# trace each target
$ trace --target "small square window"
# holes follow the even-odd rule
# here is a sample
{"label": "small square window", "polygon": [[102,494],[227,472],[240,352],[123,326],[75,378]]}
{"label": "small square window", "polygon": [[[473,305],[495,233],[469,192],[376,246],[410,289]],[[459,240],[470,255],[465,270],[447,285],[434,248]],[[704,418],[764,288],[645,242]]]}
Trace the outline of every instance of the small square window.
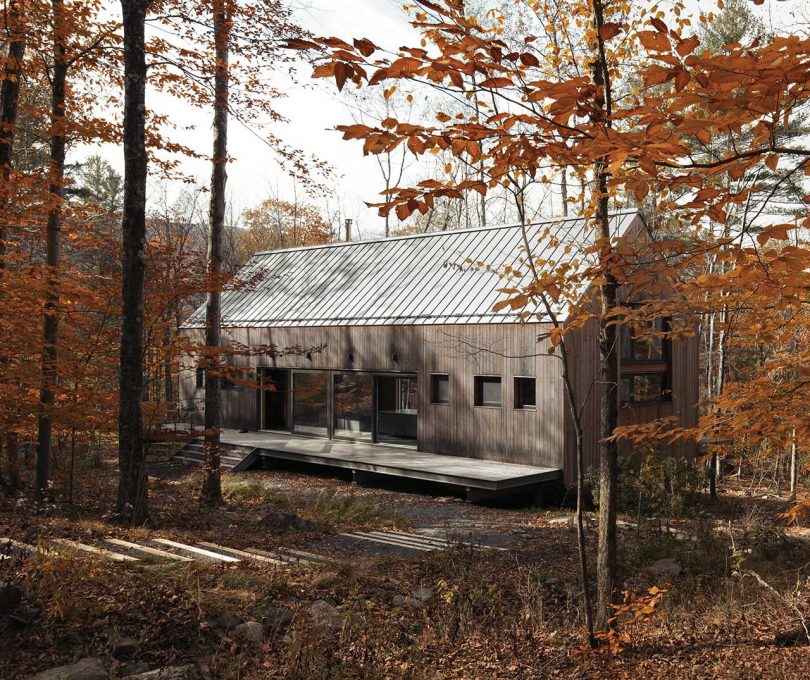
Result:
{"label": "small square window", "polygon": [[474,406],[495,407],[500,408],[502,404],[501,395],[501,378],[498,376],[474,376]]}
{"label": "small square window", "polygon": [[196,388],[205,388],[205,369],[202,367],[197,367],[196,370],[195,382]]}
{"label": "small square window", "polygon": [[431,403],[438,404],[448,404],[450,396],[449,391],[449,375],[445,374],[431,374]]}
{"label": "small square window", "polygon": [[536,379],[533,377],[514,377],[514,389],[515,409],[536,410]]}

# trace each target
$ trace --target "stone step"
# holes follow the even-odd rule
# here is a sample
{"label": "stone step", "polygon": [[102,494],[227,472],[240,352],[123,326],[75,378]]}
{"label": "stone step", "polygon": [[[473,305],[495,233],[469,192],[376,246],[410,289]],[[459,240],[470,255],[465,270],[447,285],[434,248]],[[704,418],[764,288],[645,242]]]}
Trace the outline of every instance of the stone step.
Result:
{"label": "stone step", "polygon": [[182,543],[168,539],[157,538],[152,541],[174,548],[176,550],[188,552],[197,555],[213,560],[231,563],[237,563],[241,561],[238,558],[198,547]]}
{"label": "stone step", "polygon": [[53,540],[59,545],[63,545],[72,549],[97,555],[110,560],[122,562],[139,562],[139,558],[91,545],[85,544],[67,539],[59,538]]}
{"label": "stone step", "polygon": [[0,544],[7,547],[3,549],[8,549],[9,553],[13,550],[16,555],[23,557],[33,553],[46,554],[57,554],[55,550],[32,545],[9,538],[3,537],[0,540]]}
{"label": "stone step", "polygon": [[404,539],[390,536],[375,536],[365,532],[355,532],[351,533],[343,533],[338,535],[355,540],[363,540],[416,551],[422,551],[429,552],[434,550],[441,549],[437,546],[429,546]]}
{"label": "stone step", "polygon": [[137,552],[154,557],[182,562],[192,562],[193,558],[180,555],[152,547],[114,538],[109,538],[105,540],[110,543],[126,550]]}
{"label": "stone step", "polygon": [[210,549],[239,558],[255,561],[283,565],[288,564],[284,560],[266,555],[248,551],[225,547],[214,543],[203,541],[199,541],[197,544],[206,548]]}

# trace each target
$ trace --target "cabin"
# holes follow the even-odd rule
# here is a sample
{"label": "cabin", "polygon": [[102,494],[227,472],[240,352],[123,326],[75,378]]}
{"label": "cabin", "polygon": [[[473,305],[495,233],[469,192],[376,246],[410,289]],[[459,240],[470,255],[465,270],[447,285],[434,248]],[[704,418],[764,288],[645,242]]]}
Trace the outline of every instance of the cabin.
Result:
{"label": "cabin", "polygon": [[[559,359],[549,355],[549,341],[537,339],[551,324],[540,315],[527,320],[509,309],[494,311],[505,284],[498,272],[507,264],[519,269],[530,248],[532,257],[559,264],[593,239],[583,218],[537,222],[524,229],[514,225],[414,235],[256,253],[237,275],[238,284],[222,294],[223,346],[235,348],[226,363],[234,369],[222,382],[224,461],[239,468],[264,461],[289,460],[351,469],[354,474],[390,474],[463,487],[471,497],[525,488],[556,480],[570,486],[575,476],[574,432],[566,405]],[[698,346],[696,337],[640,343],[624,333],[621,347],[620,422],[639,422],[676,415],[685,426],[696,423],[698,392]],[[595,465],[599,455],[598,325],[592,321],[568,338],[575,389],[584,404],[586,465]],[[203,424],[204,374],[191,355],[182,362],[180,376],[181,403],[194,424]],[[612,232],[630,240],[645,234],[643,218],[636,210],[612,214]],[[193,340],[202,340],[205,309],[198,309],[181,331]],[[694,456],[694,444],[680,442],[672,446],[673,455]]]}

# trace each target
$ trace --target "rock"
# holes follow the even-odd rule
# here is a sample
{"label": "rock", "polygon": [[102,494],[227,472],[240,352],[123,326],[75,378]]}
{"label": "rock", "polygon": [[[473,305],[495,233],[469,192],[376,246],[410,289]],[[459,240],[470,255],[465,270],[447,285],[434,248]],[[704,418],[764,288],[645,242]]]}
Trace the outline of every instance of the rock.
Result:
{"label": "rock", "polygon": [[188,665],[160,668],[135,675],[129,676],[129,680],[192,680],[199,677],[200,675],[196,666],[190,664]]}
{"label": "rock", "polygon": [[264,629],[261,623],[254,621],[247,621],[234,628],[232,632],[233,637],[242,641],[253,643],[259,645],[264,641]]}
{"label": "rock", "polygon": [[4,581],[0,583],[0,614],[4,614],[14,609],[20,602],[22,598],[22,592],[20,588],[10,582]]}
{"label": "rock", "polygon": [[667,576],[672,577],[679,576],[683,570],[682,566],[673,558],[664,558],[657,561],[648,567],[648,570],[654,574],[660,576]]}
{"label": "rock", "polygon": [[140,645],[140,641],[138,639],[131,637],[123,637],[113,636],[110,641],[111,651],[113,657],[117,659],[120,658],[135,656]]}
{"label": "rock", "polygon": [[392,599],[392,606],[400,608],[406,606],[406,600],[405,596],[401,595],[395,595]]}
{"label": "rock", "polygon": [[552,518],[548,520],[548,524],[553,526],[558,525],[566,525],[574,523],[574,517],[565,516],[563,517],[558,517]]}
{"label": "rock", "polygon": [[263,618],[263,623],[266,629],[272,633],[280,633],[287,629],[292,623],[294,616],[292,610],[286,607],[280,606],[269,606],[265,611]]}
{"label": "rock", "polygon": [[228,632],[232,629],[236,628],[244,622],[242,618],[231,612],[225,612],[218,617],[216,621],[216,627],[224,632]]}
{"label": "rock", "polygon": [[309,621],[311,626],[325,628],[329,630],[336,631],[341,629],[343,625],[343,616],[337,611],[336,607],[324,600],[318,600],[313,603],[310,608]]}
{"label": "rock", "polygon": [[259,520],[259,524],[270,529],[278,532],[297,531],[312,531],[318,528],[317,523],[305,519],[294,513],[276,510],[267,513]]}
{"label": "rock", "polygon": [[118,675],[122,678],[127,678],[134,676],[141,675],[151,670],[149,662],[133,662],[121,666],[118,671]]}
{"label": "rock", "polygon": [[107,680],[108,674],[100,658],[85,658],[80,660],[76,663],[53,668],[39,673],[32,677],[31,680]]}
{"label": "rock", "polygon": [[421,603],[425,603],[429,601],[433,598],[434,594],[432,589],[425,587],[416,587],[411,592],[411,597]]}
{"label": "rock", "polygon": [[806,645],[809,643],[807,631],[803,625],[800,625],[790,630],[780,633],[775,636],[775,644],[781,647],[785,647],[802,645]]}

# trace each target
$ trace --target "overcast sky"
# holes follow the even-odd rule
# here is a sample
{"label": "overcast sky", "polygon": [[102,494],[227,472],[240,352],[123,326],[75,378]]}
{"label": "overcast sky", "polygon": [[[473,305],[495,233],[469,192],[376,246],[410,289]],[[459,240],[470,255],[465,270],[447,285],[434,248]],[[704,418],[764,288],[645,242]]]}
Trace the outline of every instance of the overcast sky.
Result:
{"label": "overcast sky", "polygon": [[[286,97],[275,105],[291,122],[284,124],[273,124],[267,128],[291,146],[317,156],[333,165],[338,196],[329,203],[334,207],[338,199],[346,216],[354,219],[356,236],[366,238],[382,231],[382,222],[374,210],[366,207],[363,201],[378,201],[382,182],[374,157],[362,157],[361,143],[343,141],[341,134],[333,129],[335,125],[351,122],[351,113],[340,99],[332,79],[309,80],[310,66],[303,65],[299,84],[290,86]],[[401,3],[394,0],[305,0],[306,8],[298,10],[299,23],[314,34],[338,36],[342,38],[368,37],[379,45],[394,50],[404,44],[416,44],[419,38],[406,20]],[[233,159],[228,168],[228,195],[235,215],[272,194],[289,197],[293,189],[291,180],[275,161],[274,153],[261,140],[262,130],[248,129],[232,117],[229,126],[229,152]],[[146,105],[162,112],[168,112],[177,125],[195,127],[173,133],[173,139],[205,154],[211,154],[211,113],[149,91]],[[102,147],[78,147],[73,153],[72,161],[78,161],[92,153],[99,153],[120,171],[124,170],[121,147],[106,145]],[[203,160],[183,160],[182,171],[203,186],[207,185],[210,175],[210,162]],[[163,188],[171,198],[186,186],[180,183],[167,184],[153,177],[150,181],[150,196],[157,196]]]}
{"label": "overcast sky", "polygon": [[[303,66],[301,73],[301,83],[288,87],[288,96],[277,103],[277,108],[290,119],[290,123],[273,125],[268,129],[292,146],[328,161],[334,168],[337,197],[329,202],[333,207],[339,199],[345,217],[354,219],[356,236],[366,238],[382,232],[382,222],[375,210],[365,207],[364,201],[378,201],[382,180],[374,157],[362,157],[361,143],[343,141],[334,126],[351,120],[351,114],[337,92],[332,79],[308,80],[309,66]],[[303,27],[318,35],[334,35],[342,38],[367,37],[382,47],[393,50],[403,45],[417,45],[420,38],[409,24],[402,9],[402,0],[299,0],[307,7],[298,11],[298,19]],[[249,130],[232,118],[229,133],[229,150],[233,160],[229,165],[228,195],[235,215],[272,194],[288,197],[292,194],[292,183],[277,164],[273,153],[261,140],[262,130]],[[149,93],[147,105],[169,114],[182,126],[194,125],[193,131],[176,132],[176,139],[202,153],[211,153],[211,112]],[[203,160],[185,160],[181,169],[201,186],[207,185],[210,174],[210,162]],[[121,148],[109,145],[99,150],[119,171],[123,167]],[[797,7],[797,2],[780,3],[776,6],[769,2],[759,11],[767,23],[770,12],[785,12],[788,6]],[[78,160],[100,149],[75,149],[73,160]],[[183,185],[168,185],[168,195],[176,195]],[[159,195],[158,180],[153,178],[151,195]],[[708,11],[702,0],[699,5],[690,4]]]}

